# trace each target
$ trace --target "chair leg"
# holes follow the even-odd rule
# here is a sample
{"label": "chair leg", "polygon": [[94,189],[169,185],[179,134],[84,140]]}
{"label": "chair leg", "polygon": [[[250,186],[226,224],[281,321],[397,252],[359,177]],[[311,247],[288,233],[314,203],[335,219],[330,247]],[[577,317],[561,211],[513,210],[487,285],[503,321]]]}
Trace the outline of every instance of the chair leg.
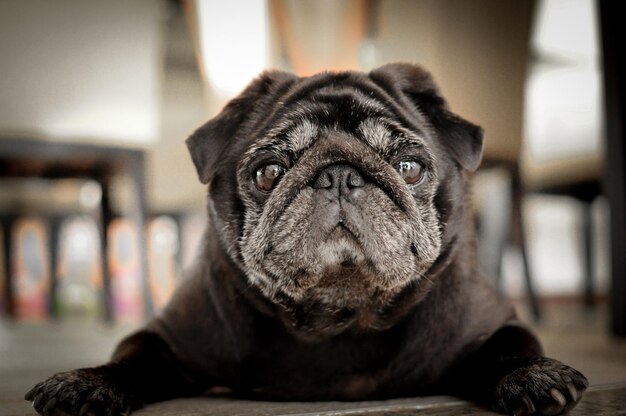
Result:
{"label": "chair leg", "polygon": [[517,243],[520,249],[524,268],[524,276],[527,290],[527,294],[529,303],[533,317],[537,321],[541,318],[541,314],[533,282],[532,273],[528,259],[527,246],[522,208],[522,193],[520,176],[519,172],[519,168],[516,164],[512,170],[511,187],[512,185],[512,226],[514,239]]}
{"label": "chair leg", "polygon": [[51,282],[50,292],[49,313],[52,318],[56,318],[59,312],[58,307],[57,287],[58,279],[58,263],[60,251],[59,248],[61,231],[64,218],[61,216],[52,215],[48,218],[49,222],[48,248],[49,246],[49,262]]}
{"label": "chair leg", "polygon": [[110,184],[111,178],[107,176],[102,176],[96,179],[101,187],[102,194],[100,204],[100,209],[98,214],[101,249],[100,265],[103,285],[102,302],[103,321],[110,323],[114,321],[111,290],[111,284],[110,265],[108,256],[109,248],[109,238],[108,233],[113,217],[113,213],[111,208],[110,193]]}
{"label": "chair leg", "polygon": [[594,295],[594,269],[593,246],[593,228],[592,207],[591,202],[583,201],[581,206],[582,208],[582,238],[583,260],[584,264],[582,269],[584,274],[584,303],[587,308],[592,308],[595,302]]}
{"label": "chair leg", "polygon": [[14,269],[12,259],[12,249],[13,237],[12,230],[14,219],[12,216],[2,217],[3,250],[4,262],[4,278],[5,280],[4,285],[5,295],[4,303],[5,307],[4,314],[9,317],[15,318],[14,299],[13,293],[14,291],[12,281]]}

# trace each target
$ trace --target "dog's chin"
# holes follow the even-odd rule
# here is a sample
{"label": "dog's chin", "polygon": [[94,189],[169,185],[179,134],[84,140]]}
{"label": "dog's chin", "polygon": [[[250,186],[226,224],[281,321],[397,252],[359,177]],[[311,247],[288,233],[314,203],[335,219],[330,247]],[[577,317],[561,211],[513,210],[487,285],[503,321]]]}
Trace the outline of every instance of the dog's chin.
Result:
{"label": "dog's chin", "polygon": [[[384,330],[390,326],[385,317],[384,312],[391,301],[401,290],[382,290],[361,286],[354,283],[363,278],[362,271],[357,267],[340,267],[329,269],[322,279],[320,285],[309,288],[304,296],[299,296],[297,299],[283,292],[274,297],[275,304],[279,304],[280,318],[289,331],[304,341],[321,341],[347,332],[358,333],[366,333]],[[346,283],[337,283],[336,279],[337,275],[348,276]],[[325,284],[332,281],[334,284]]]}
{"label": "dog's chin", "polygon": [[[287,328],[300,339],[307,341],[320,341],[348,331],[367,332],[386,329],[388,325],[384,317],[385,309],[402,290],[406,284],[391,285],[387,282],[383,282],[376,271],[376,267],[366,255],[357,237],[344,227],[338,226],[319,246],[317,266],[302,270],[299,274],[281,273],[273,273],[274,282],[281,283],[259,286],[267,297],[278,306],[280,317]],[[410,252],[403,254],[411,256]]]}

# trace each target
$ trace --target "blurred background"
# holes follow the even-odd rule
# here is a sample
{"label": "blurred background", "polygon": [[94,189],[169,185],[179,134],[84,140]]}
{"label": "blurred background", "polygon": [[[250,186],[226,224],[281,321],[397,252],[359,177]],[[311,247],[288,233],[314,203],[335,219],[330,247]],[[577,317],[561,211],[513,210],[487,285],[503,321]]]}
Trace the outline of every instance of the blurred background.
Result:
{"label": "blurred background", "polygon": [[16,365],[26,361],[25,349],[34,349],[30,357],[50,353],[39,349],[69,338],[78,346],[83,338],[63,322],[80,323],[89,352],[68,357],[67,363],[105,356],[122,331],[139,325],[162,307],[192,261],[204,225],[206,190],[199,182],[183,141],[265,68],[279,68],[305,76],[324,70],[368,70],[392,61],[416,62],[431,71],[454,112],[482,126],[487,131],[483,166],[474,177],[473,187],[482,269],[546,338],[548,347],[569,354],[560,346],[573,343],[566,333],[592,337],[590,347],[572,357],[580,362],[611,350],[606,362],[591,369],[598,382],[619,380],[608,375],[614,362],[626,366],[625,344],[608,336],[626,332],[611,323],[611,256],[609,206],[605,189],[605,92],[599,6],[592,0],[234,0],[223,1],[125,0],[1,0],[0,5],[0,311],[0,350]]}

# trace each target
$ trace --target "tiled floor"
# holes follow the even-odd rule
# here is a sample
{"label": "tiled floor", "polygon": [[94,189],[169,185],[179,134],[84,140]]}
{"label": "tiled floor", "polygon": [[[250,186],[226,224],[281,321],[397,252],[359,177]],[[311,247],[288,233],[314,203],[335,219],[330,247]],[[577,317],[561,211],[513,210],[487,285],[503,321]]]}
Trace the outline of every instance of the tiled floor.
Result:
{"label": "tiled floor", "polygon": [[[119,339],[133,328],[128,326],[109,327],[99,324],[72,323],[26,324],[15,325],[0,320],[0,415],[23,416],[35,414],[28,403],[22,399],[24,392],[37,382],[57,371],[98,364],[104,362]],[[601,306],[593,313],[586,313],[576,304],[549,304],[544,309],[544,320],[537,330],[544,343],[547,355],[561,360],[577,368],[587,375],[592,386],[572,415],[626,415],[626,340],[616,340],[606,335],[607,324]],[[451,397],[438,396],[381,402],[339,403],[281,403],[241,401],[203,398],[179,400],[156,404],[139,411],[137,415],[248,415],[367,415],[371,416],[438,415],[485,415],[493,413]]]}

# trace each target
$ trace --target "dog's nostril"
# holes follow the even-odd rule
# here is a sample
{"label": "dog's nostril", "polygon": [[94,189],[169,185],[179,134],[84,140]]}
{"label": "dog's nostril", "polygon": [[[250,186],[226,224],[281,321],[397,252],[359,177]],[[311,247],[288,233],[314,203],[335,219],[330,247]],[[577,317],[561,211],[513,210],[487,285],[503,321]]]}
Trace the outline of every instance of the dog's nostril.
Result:
{"label": "dog's nostril", "polygon": [[319,189],[329,188],[333,186],[333,181],[329,173],[325,171],[318,175],[318,176],[314,182],[314,188]]}
{"label": "dog's nostril", "polygon": [[355,171],[348,173],[348,177],[346,182],[349,187],[360,187],[364,186],[365,182],[362,176]]}
{"label": "dog's nostril", "polygon": [[316,189],[336,189],[342,193],[354,188],[365,186],[365,180],[361,174],[352,166],[348,164],[329,165],[319,173],[313,182],[312,187]]}

